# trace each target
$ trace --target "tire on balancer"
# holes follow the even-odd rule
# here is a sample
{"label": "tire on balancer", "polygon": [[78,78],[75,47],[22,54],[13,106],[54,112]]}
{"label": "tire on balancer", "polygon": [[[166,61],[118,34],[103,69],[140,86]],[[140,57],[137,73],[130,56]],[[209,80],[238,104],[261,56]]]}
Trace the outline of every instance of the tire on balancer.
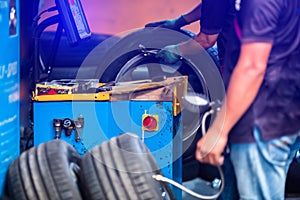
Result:
{"label": "tire on balancer", "polygon": [[42,144],[37,147],[34,147],[23,153],[10,165],[7,176],[8,192],[10,199],[15,200],[82,200],[81,195],[77,185],[77,181],[80,157],[76,150],[72,146],[61,140],[54,140]]}
{"label": "tire on balancer", "polygon": [[103,199],[111,200],[112,199],[132,200],[149,199],[175,199],[168,185],[155,181],[152,177],[153,174],[161,174],[159,168],[145,144],[136,136],[132,134],[124,134],[114,138],[109,141],[102,143],[102,145],[94,148],[83,157],[81,163],[82,187],[83,194],[85,198],[90,200]]}

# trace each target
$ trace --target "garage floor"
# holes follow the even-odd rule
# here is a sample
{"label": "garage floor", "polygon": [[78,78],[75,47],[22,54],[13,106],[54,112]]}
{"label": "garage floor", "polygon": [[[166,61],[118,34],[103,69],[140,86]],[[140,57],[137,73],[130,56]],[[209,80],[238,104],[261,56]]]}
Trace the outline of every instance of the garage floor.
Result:
{"label": "garage floor", "polygon": [[[207,181],[205,181],[199,178],[197,178],[190,181],[184,182],[183,185],[193,191],[198,193],[202,195],[211,195],[215,194],[218,190],[211,187],[211,183]],[[182,199],[185,200],[194,200],[198,199],[184,192],[183,191]]]}

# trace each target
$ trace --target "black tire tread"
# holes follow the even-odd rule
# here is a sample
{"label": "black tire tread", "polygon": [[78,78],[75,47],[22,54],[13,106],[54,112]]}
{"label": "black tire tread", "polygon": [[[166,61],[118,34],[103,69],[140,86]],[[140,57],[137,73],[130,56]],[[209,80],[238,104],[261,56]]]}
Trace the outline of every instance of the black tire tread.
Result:
{"label": "black tire tread", "polygon": [[[98,199],[105,199],[109,200],[114,199],[118,199],[122,200],[127,199],[133,200],[148,199],[161,199],[161,188],[164,187],[168,188],[168,186],[162,185],[154,180],[151,175],[160,173],[159,169],[147,147],[139,140],[139,138],[130,134],[124,134],[120,136],[113,138],[109,141],[102,143],[102,145],[94,148],[82,158],[82,165],[81,163],[83,185],[86,192],[85,197],[91,200]],[[174,198],[169,190],[167,190],[173,198]]]}
{"label": "black tire tread", "polygon": [[37,147],[34,147],[21,154],[21,156],[14,161],[9,168],[8,175],[8,181],[9,195],[11,199],[22,200],[59,200],[57,199],[66,200],[76,199],[81,200],[81,196],[76,184],[74,184],[71,173],[69,170],[69,162],[79,163],[79,154],[69,145],[65,142],[61,141],[50,141],[42,144]]}

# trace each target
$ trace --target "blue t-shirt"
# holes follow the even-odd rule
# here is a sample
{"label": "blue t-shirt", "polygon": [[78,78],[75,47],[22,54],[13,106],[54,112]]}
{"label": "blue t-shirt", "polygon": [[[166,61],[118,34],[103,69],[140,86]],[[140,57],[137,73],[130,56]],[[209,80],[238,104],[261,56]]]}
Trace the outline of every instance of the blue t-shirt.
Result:
{"label": "blue t-shirt", "polygon": [[265,42],[272,43],[272,49],[268,61],[265,77],[259,92],[252,105],[232,130],[230,134],[230,140],[233,142],[250,142],[254,141],[252,133],[254,126],[259,127],[262,133],[262,140],[268,140],[280,137],[280,136],[294,134],[300,130],[300,10],[300,0],[241,0],[241,3],[237,0],[235,7],[239,9],[237,19],[236,33],[241,31],[240,39],[236,34],[229,52],[233,55],[227,55],[226,59],[224,76],[226,85],[228,85],[229,79],[237,61],[240,43]]}

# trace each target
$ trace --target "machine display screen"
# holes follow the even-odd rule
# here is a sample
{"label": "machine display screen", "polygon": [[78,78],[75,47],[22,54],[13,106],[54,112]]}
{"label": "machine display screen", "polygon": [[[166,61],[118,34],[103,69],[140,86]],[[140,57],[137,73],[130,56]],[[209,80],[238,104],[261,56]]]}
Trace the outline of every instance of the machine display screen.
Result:
{"label": "machine display screen", "polygon": [[61,20],[67,35],[71,44],[75,44],[76,43],[80,40],[88,38],[91,36],[91,32],[88,25],[82,6],[80,0],[56,0],[56,5],[57,5]]}
{"label": "machine display screen", "polygon": [[69,4],[75,23],[75,24],[77,28],[79,36],[82,39],[89,37],[91,34],[87,23],[83,11],[82,7],[79,1],[80,0],[69,0]]}

